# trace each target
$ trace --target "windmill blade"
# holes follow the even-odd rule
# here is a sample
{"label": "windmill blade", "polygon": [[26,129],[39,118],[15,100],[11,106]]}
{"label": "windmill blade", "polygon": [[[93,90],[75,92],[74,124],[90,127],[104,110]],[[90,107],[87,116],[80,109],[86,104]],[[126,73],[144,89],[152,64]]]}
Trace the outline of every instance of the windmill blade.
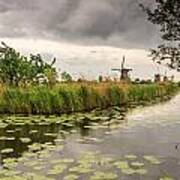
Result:
{"label": "windmill blade", "polygon": [[110,69],[113,71],[121,71],[121,69]]}
{"label": "windmill blade", "polygon": [[125,56],[123,56],[123,59],[121,65],[121,69],[124,69],[125,61]]}

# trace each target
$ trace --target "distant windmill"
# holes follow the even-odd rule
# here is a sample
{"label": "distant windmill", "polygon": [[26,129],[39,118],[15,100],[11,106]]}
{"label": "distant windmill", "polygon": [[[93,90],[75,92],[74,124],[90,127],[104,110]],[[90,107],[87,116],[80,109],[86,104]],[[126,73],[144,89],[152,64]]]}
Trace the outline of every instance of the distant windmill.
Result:
{"label": "distant windmill", "polygon": [[164,82],[173,81],[174,79],[174,75],[170,76],[167,75],[167,71],[166,70],[164,74],[160,74],[159,72],[159,74],[155,74],[155,80],[154,81],[158,83],[159,82],[163,81]]}
{"label": "distant windmill", "polygon": [[133,70],[129,68],[125,68],[125,63],[126,59],[124,55],[123,58],[121,65],[121,66],[120,70],[119,68],[115,68],[111,70],[114,71],[121,73],[120,74],[120,80],[130,80],[129,73],[129,72]]}

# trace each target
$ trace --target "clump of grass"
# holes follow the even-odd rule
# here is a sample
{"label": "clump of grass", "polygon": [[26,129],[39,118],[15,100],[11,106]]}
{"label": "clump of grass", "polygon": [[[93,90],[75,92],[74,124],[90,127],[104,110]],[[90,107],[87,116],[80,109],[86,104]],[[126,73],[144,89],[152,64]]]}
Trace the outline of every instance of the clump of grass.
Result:
{"label": "clump of grass", "polygon": [[0,113],[19,114],[57,114],[73,112],[80,111],[87,111],[91,110],[95,108],[104,108],[110,106],[116,106],[124,104],[129,104],[133,102],[139,103],[140,102],[148,102],[153,100],[160,99],[173,95],[178,89],[176,85],[172,83],[160,84],[137,85],[132,84],[124,85],[116,83],[69,83],[65,84],[59,84],[53,87],[50,87],[46,85],[38,86],[34,86],[26,88],[16,87],[5,87],[1,88],[0,95]]}

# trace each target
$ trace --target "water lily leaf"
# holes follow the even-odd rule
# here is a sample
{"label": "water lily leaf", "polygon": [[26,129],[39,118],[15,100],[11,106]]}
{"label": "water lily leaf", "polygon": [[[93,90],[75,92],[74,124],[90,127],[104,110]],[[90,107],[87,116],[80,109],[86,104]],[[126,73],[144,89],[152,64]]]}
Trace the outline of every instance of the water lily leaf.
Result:
{"label": "water lily leaf", "polygon": [[45,168],[42,166],[36,166],[34,167],[33,168],[33,169],[39,171]]}
{"label": "water lily leaf", "polygon": [[80,177],[79,176],[74,174],[70,174],[66,176],[65,176],[63,180],[76,180]]}
{"label": "water lily leaf", "polygon": [[29,162],[24,162],[24,165],[31,167],[33,167],[39,165],[39,162],[35,161],[27,161]]}
{"label": "water lily leaf", "polygon": [[118,174],[112,173],[105,172],[107,173],[103,172],[95,172],[93,176],[91,176],[90,180],[112,180],[117,179],[118,176],[116,175]]}
{"label": "water lily leaf", "polygon": [[139,169],[135,170],[136,173],[142,175],[148,174],[146,173],[149,172],[145,169]]}
{"label": "water lily leaf", "polygon": [[115,166],[120,169],[129,169],[129,165],[127,161],[118,161],[114,163]]}
{"label": "water lily leaf", "polygon": [[6,140],[9,141],[14,141],[15,139],[15,137],[6,137]]}
{"label": "water lily leaf", "polygon": [[137,173],[136,172],[134,169],[130,168],[124,168],[126,169],[121,169],[121,171],[123,174],[130,175]]}
{"label": "water lily leaf", "polygon": [[17,159],[15,158],[5,158],[7,159],[3,159],[3,163],[12,163],[17,162]]}
{"label": "water lily leaf", "polygon": [[50,137],[57,137],[59,135],[55,133],[46,133],[43,135]]}
{"label": "water lily leaf", "polygon": [[13,177],[21,174],[22,174],[22,172],[17,170],[9,170],[5,175],[5,176],[9,176],[15,178]]}
{"label": "water lily leaf", "polygon": [[114,161],[112,158],[108,157],[104,157],[100,158],[100,160],[98,162],[98,164],[102,166],[106,165],[110,165],[110,163]]}
{"label": "water lily leaf", "polygon": [[6,154],[14,152],[14,149],[12,148],[8,148],[1,150],[2,155],[3,154]]}
{"label": "water lily leaf", "polygon": [[64,139],[55,139],[54,142],[57,143],[63,143],[64,141]]}
{"label": "water lily leaf", "polygon": [[32,176],[32,179],[35,180],[53,180],[55,179],[51,178],[41,175],[36,175]]}
{"label": "water lily leaf", "polygon": [[143,156],[145,160],[147,160],[149,163],[154,164],[161,164],[161,161],[156,158],[157,157],[152,156],[148,155],[150,156],[147,155],[145,156]]}
{"label": "water lily leaf", "polygon": [[77,130],[73,129],[69,132],[76,134],[75,133],[79,132]]}
{"label": "water lily leaf", "polygon": [[32,158],[37,156],[37,154],[33,152],[25,152],[24,154],[23,152],[23,157],[26,158]]}
{"label": "water lily leaf", "polygon": [[38,122],[38,125],[41,126],[47,126],[51,124],[51,122],[47,122],[49,121],[45,122]]}
{"label": "water lily leaf", "polygon": [[38,133],[38,130],[33,130],[29,131],[30,134],[34,134]]}
{"label": "water lily leaf", "polygon": [[3,129],[7,127],[9,125],[5,123],[0,123],[0,129]]}
{"label": "water lily leaf", "polygon": [[49,150],[45,150],[47,149],[40,151],[38,152],[39,156],[39,158],[48,158],[52,155],[49,153]]}
{"label": "water lily leaf", "polygon": [[14,124],[17,126],[24,126],[25,124],[25,122],[19,122]]}
{"label": "water lily leaf", "polygon": [[138,162],[132,162],[131,165],[136,168],[139,168],[144,166],[144,163]]}
{"label": "water lily leaf", "polygon": [[62,173],[67,167],[67,165],[63,164],[59,164],[61,165],[57,165],[52,168],[54,169],[49,170],[47,174],[50,175],[57,175]]}
{"label": "water lily leaf", "polygon": [[58,131],[62,134],[67,135],[69,134],[69,132],[64,130],[62,130]]}
{"label": "water lily leaf", "polygon": [[82,165],[78,165],[80,166],[74,167],[69,169],[70,172],[74,172],[78,173],[83,174],[89,173],[95,171],[89,167],[86,167]]}
{"label": "water lily leaf", "polygon": [[125,158],[130,160],[134,160],[138,158],[137,157],[136,155],[125,155]]}
{"label": "water lily leaf", "polygon": [[87,141],[94,142],[99,143],[97,142],[102,142],[102,140],[94,137],[85,137],[84,139]]}
{"label": "water lily leaf", "polygon": [[16,131],[14,130],[6,130],[7,133],[14,133]]}
{"label": "water lily leaf", "polygon": [[0,141],[2,141],[6,140],[7,137],[5,136],[1,136],[0,139]]}
{"label": "water lily leaf", "polygon": [[25,177],[18,176],[15,176],[11,177],[2,177],[1,180],[12,180],[13,177],[13,180],[26,180]]}
{"label": "water lily leaf", "polygon": [[34,144],[28,146],[29,150],[32,151],[37,151],[41,150],[42,146],[42,145],[38,143],[34,143]]}
{"label": "water lily leaf", "polygon": [[0,171],[0,175],[2,176],[6,176],[4,175],[6,174],[10,171],[6,169],[1,169]]}
{"label": "water lily leaf", "polygon": [[4,159],[3,162],[3,164],[4,162],[3,167],[5,167],[9,169],[15,168],[17,165],[17,159],[13,158],[6,158],[8,159]]}
{"label": "water lily leaf", "polygon": [[174,180],[174,178],[166,176],[159,179],[160,180]]}
{"label": "water lily leaf", "polygon": [[64,164],[68,163],[66,164],[70,163],[73,163],[74,161],[74,159],[70,159],[66,158],[68,159],[64,158],[62,159],[60,159],[51,161],[52,165],[53,164],[66,163]]}
{"label": "water lily leaf", "polygon": [[27,144],[25,143],[30,143],[31,141],[31,139],[29,138],[20,138],[20,140],[21,142]]}
{"label": "water lily leaf", "polygon": [[17,128],[16,127],[15,132],[18,132],[22,130],[21,128]]}
{"label": "water lily leaf", "polygon": [[71,123],[65,122],[63,122],[62,125],[68,127],[73,127],[75,126]]}

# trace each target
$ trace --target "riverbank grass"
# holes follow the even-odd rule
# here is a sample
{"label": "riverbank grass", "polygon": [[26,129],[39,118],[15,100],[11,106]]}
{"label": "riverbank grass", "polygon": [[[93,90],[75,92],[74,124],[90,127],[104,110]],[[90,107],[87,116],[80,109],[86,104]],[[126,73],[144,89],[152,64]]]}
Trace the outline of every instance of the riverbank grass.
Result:
{"label": "riverbank grass", "polygon": [[82,111],[89,111],[93,109],[98,108],[103,109],[112,106],[116,106],[129,105],[135,103],[137,104],[142,103],[165,100],[173,96],[177,91],[177,85],[173,83],[155,84],[146,84],[142,85],[136,84],[105,83],[104,83],[62,83],[52,87],[46,85],[26,87],[27,88],[17,87],[1,87],[0,92],[0,113],[3,114],[58,114],[75,112]]}

